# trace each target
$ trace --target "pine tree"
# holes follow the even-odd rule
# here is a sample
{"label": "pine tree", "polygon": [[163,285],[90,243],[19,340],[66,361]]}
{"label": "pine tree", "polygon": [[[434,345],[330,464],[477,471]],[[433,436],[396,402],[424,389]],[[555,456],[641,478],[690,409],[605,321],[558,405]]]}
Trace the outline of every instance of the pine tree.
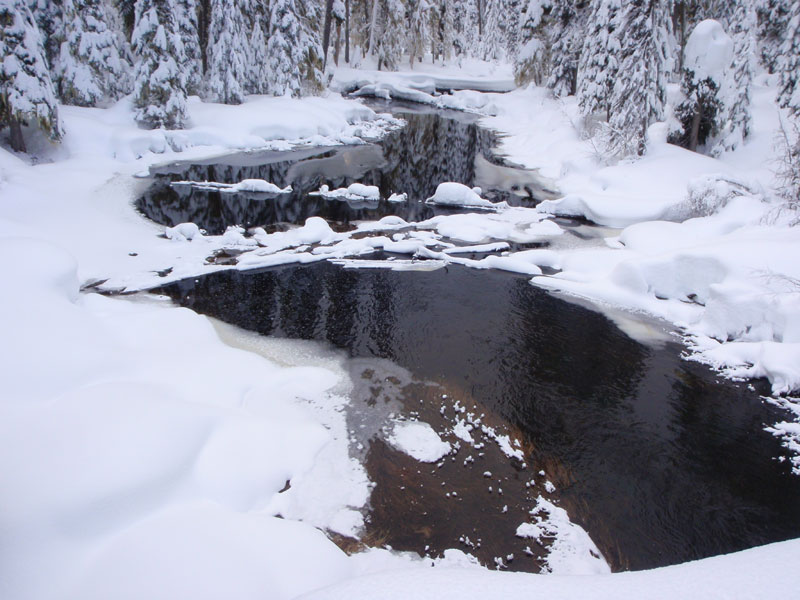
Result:
{"label": "pine tree", "polygon": [[405,17],[405,7],[402,0],[380,0],[380,5],[378,29],[380,33],[377,42],[378,69],[385,68],[391,71],[397,70],[403,51],[403,36]]}
{"label": "pine tree", "polygon": [[130,91],[130,67],[118,49],[119,40],[117,34],[106,25],[115,21],[111,6],[104,0],[64,0],[65,39],[62,44],[58,62],[57,75],[59,95],[64,103],[82,106],[106,105]]}
{"label": "pine tree", "polygon": [[184,67],[187,94],[194,95],[200,94],[203,84],[203,57],[200,43],[198,17],[198,9],[196,0],[176,0],[175,13],[186,60]]}
{"label": "pine tree", "polygon": [[667,4],[658,0],[632,0],[624,5],[622,21],[624,34],[621,38],[622,45],[618,75],[612,91],[610,103],[611,116],[605,142],[609,153],[617,157],[644,153],[648,126],[663,117],[668,79],[673,67],[671,35],[671,20]]}
{"label": "pine tree", "polygon": [[251,32],[247,49],[247,73],[245,91],[252,94],[262,94],[267,93],[268,70],[267,42],[264,30],[266,25],[265,20],[265,16],[258,11],[253,20]]}
{"label": "pine tree", "polygon": [[770,73],[775,73],[778,67],[778,62],[789,26],[792,7],[797,8],[797,2],[793,0],[757,0],[759,4],[757,11],[758,21],[758,33],[761,46],[761,57],[764,65]]}
{"label": "pine tree", "polygon": [[0,56],[4,57],[0,64],[0,126],[10,128],[10,142],[13,149],[22,152],[26,150],[21,126],[37,126],[51,141],[59,141],[63,132],[58,118],[57,105],[53,87],[47,68],[43,44],[33,16],[25,0],[1,0],[0,5]]}
{"label": "pine tree", "polygon": [[517,54],[514,66],[515,81],[520,86],[531,82],[541,86],[545,81],[549,72],[550,49],[547,28],[549,20],[550,0],[528,0],[528,4],[520,22],[520,31],[519,35],[521,47]]}
{"label": "pine tree", "polygon": [[245,98],[243,86],[247,78],[247,61],[246,50],[248,46],[247,30],[244,21],[243,0],[211,0],[210,7],[209,42],[207,50],[207,60],[208,66],[207,75],[209,96],[212,100],[227,104],[241,104]]}
{"label": "pine tree", "polygon": [[56,67],[64,35],[63,0],[31,0],[29,4],[43,40],[46,60],[52,71]]}
{"label": "pine tree", "polygon": [[412,0],[411,11],[411,16],[409,25],[408,48],[410,66],[413,68],[415,60],[424,56],[425,50],[428,46],[431,36],[430,25],[432,8],[428,0]]}
{"label": "pine tree", "polygon": [[579,63],[578,84],[577,94],[582,113],[587,116],[602,111],[607,121],[610,117],[611,107],[610,103],[612,90],[618,74],[620,55],[622,47],[620,39],[622,10],[621,0],[598,0],[591,11],[585,39]]}
{"label": "pine tree", "polygon": [[138,0],[136,4],[135,23],[132,38],[133,49],[136,60],[133,95],[136,121],[147,128],[182,128],[186,119],[186,101],[185,76],[180,66],[185,63],[183,48],[174,13],[174,3],[170,0]]}
{"label": "pine tree", "polygon": [[791,7],[789,15],[789,24],[780,55],[777,61],[777,67],[780,74],[780,87],[778,100],[781,106],[789,108],[795,116],[800,117],[800,5],[796,1]]}
{"label": "pine tree", "polygon": [[477,0],[462,1],[454,0],[451,4],[452,9],[453,29],[453,45],[454,51],[457,57],[468,57],[477,56],[479,47],[478,28]]}
{"label": "pine tree", "polygon": [[[267,89],[268,93],[278,96],[285,95],[300,96],[307,92],[312,92],[321,88],[322,48],[318,38],[304,21],[305,13],[298,10],[297,0],[274,0],[271,8],[270,23],[270,33],[267,45],[267,54],[269,62]],[[306,11],[314,8],[306,6]]]}
{"label": "pine tree", "polygon": [[484,60],[504,60],[506,56],[505,49],[505,31],[506,23],[505,19],[508,8],[505,0],[485,0],[486,4],[484,34],[482,41],[483,49],[482,53]]}
{"label": "pine tree", "polygon": [[577,70],[585,34],[586,21],[588,17],[588,2],[584,0],[553,0],[550,16],[551,21],[550,36],[551,71],[547,84],[553,91],[556,97],[560,97],[575,94],[577,87]]}
{"label": "pine tree", "polygon": [[756,23],[756,14],[753,5],[746,0],[733,0],[732,4],[734,9],[729,18],[734,47],[734,56],[732,64],[723,86],[722,100],[724,109],[722,117],[722,129],[719,135],[719,139],[712,151],[711,155],[718,155],[725,151],[734,150],[749,136],[752,118],[750,113],[751,89],[754,73],[757,48],[755,39]]}

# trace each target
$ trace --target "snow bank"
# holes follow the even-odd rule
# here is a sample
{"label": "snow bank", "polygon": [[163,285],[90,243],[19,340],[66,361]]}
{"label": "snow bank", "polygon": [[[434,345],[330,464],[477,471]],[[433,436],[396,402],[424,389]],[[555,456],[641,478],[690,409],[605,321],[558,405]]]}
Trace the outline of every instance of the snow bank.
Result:
{"label": "snow bank", "polygon": [[761,547],[737,553],[649,571],[606,575],[586,575],[574,577],[481,571],[467,568],[427,568],[404,569],[367,576],[347,581],[305,596],[305,600],[334,600],[367,597],[379,600],[414,598],[444,600],[483,600],[490,598],[538,597],[565,600],[640,600],[643,596],[657,600],[672,600],[676,598],[701,598],[709,600],[747,600],[760,597],[789,598],[794,596],[800,584],[800,573],[786,566],[800,562],[800,541],[790,541]]}

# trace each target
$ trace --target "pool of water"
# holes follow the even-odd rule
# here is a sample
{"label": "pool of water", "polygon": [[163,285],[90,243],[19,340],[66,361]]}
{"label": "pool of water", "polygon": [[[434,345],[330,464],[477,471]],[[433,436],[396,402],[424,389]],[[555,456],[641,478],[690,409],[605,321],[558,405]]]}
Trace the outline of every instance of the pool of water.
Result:
{"label": "pool of water", "polygon": [[[542,467],[557,489],[553,496],[590,535],[614,569],[641,569],[667,565],[800,536],[800,479],[775,458],[783,453],[779,441],[762,429],[783,418],[750,387],[722,380],[704,366],[681,360],[682,346],[669,340],[653,346],[634,341],[605,316],[535,288],[524,277],[452,266],[433,271],[350,270],[328,263],[247,272],[226,271],[174,283],[157,291],[194,310],[266,335],[321,341],[348,352],[354,360],[384,360],[409,375],[398,378],[369,366],[355,374],[365,382],[356,392],[354,415],[362,426],[372,413],[380,424],[388,409],[424,419],[441,431],[452,425],[453,402],[470,407],[521,439],[531,464],[526,469],[489,451],[466,470],[461,451],[442,467],[421,466],[387,444],[378,427],[361,441],[362,459],[376,485],[368,517],[368,542],[429,554],[460,545],[467,534],[473,545],[465,548],[491,566],[493,557],[515,555],[508,568],[537,571],[542,552],[522,561],[524,544],[513,535],[542,484],[525,485]],[[378,144],[287,153],[247,153],[201,163],[168,165],[153,172],[153,185],[137,205],[148,218],[169,225],[190,220],[215,234],[234,224],[280,229],[318,214],[342,230],[356,221],[396,214],[408,220],[424,219],[441,210],[422,203],[442,180],[482,186],[490,197],[528,206],[551,193],[535,172],[513,169],[491,154],[495,138],[468,117],[397,110],[409,124]],[[356,181],[379,186],[384,197],[395,191],[410,193],[408,204],[353,205],[307,195],[324,183],[337,188]],[[254,177],[295,188],[290,196],[223,194],[169,185],[176,180],[233,182]],[[572,223],[570,238],[589,245],[603,239],[589,225]],[[504,489],[504,499],[481,476],[487,469]]]}

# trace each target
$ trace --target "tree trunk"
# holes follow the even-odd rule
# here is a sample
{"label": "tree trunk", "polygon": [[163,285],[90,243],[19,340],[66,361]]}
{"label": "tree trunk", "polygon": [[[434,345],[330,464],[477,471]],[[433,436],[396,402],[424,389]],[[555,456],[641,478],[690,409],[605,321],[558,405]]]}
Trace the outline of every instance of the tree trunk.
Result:
{"label": "tree trunk", "polygon": [[26,152],[26,148],[20,122],[16,117],[12,117],[9,124],[10,132],[10,141],[13,151],[25,153]]}
{"label": "tree trunk", "polygon": [[326,0],[326,4],[324,21],[323,40],[323,70],[324,72],[327,64],[327,56],[330,38],[332,11],[333,0]]}
{"label": "tree trunk", "polygon": [[694,152],[697,148],[702,114],[701,108],[699,104],[695,107],[695,111],[692,119],[692,123],[689,142],[689,150]]}
{"label": "tree trunk", "polygon": [[483,39],[482,38],[483,34],[483,11],[482,0],[477,0],[478,14],[478,20],[479,38]]}
{"label": "tree trunk", "polygon": [[349,66],[350,60],[350,0],[345,0],[345,10],[346,8],[345,17],[345,61]]}
{"label": "tree trunk", "polygon": [[372,56],[374,52],[377,22],[377,16],[379,8],[379,0],[373,0],[373,5],[371,19],[369,40],[368,49],[368,55]]}
{"label": "tree trunk", "polygon": [[337,21],[336,32],[336,40],[334,48],[334,61],[337,67],[339,63],[340,48],[341,46],[341,40],[342,26],[340,21]]}

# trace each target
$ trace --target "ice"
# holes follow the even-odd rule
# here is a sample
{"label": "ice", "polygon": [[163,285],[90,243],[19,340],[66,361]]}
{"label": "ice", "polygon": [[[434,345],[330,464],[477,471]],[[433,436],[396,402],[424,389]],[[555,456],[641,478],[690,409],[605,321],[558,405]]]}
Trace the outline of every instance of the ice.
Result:
{"label": "ice", "polygon": [[447,442],[443,441],[430,425],[420,422],[412,421],[396,422],[388,441],[398,449],[419,461],[430,463],[436,462],[451,452],[453,447]]}

